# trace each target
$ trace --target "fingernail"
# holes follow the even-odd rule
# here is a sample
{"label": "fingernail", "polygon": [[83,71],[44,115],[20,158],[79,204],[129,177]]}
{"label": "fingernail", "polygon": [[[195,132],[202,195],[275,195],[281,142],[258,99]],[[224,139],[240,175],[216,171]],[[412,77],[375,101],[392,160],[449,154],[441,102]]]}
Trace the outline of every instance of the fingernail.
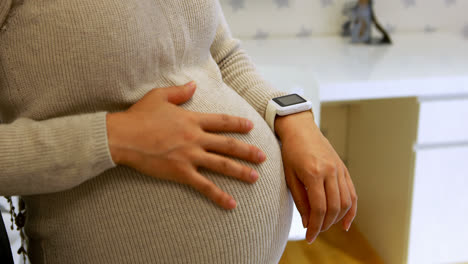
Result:
{"label": "fingernail", "polygon": [[250,175],[250,177],[252,181],[256,181],[258,178],[259,177],[257,172],[256,171],[252,169]]}
{"label": "fingernail", "polygon": [[228,203],[228,207],[232,209],[236,208],[237,205],[236,204],[235,200],[231,198]]}
{"label": "fingernail", "polygon": [[307,242],[310,246],[314,241],[315,239],[311,239],[307,240]]}
{"label": "fingernail", "polygon": [[253,123],[249,120],[245,120],[245,127],[249,130],[253,128]]}
{"label": "fingernail", "polygon": [[307,219],[305,216],[302,216],[302,220],[303,226],[305,229],[307,225],[306,223]]}
{"label": "fingernail", "polygon": [[266,155],[261,151],[258,152],[258,157],[259,161],[264,161],[266,159]]}
{"label": "fingernail", "polygon": [[352,222],[350,222],[347,227],[346,230],[346,232],[348,232],[351,226]]}
{"label": "fingernail", "polygon": [[191,81],[188,83],[184,85],[188,88],[194,88],[196,86],[195,81]]}

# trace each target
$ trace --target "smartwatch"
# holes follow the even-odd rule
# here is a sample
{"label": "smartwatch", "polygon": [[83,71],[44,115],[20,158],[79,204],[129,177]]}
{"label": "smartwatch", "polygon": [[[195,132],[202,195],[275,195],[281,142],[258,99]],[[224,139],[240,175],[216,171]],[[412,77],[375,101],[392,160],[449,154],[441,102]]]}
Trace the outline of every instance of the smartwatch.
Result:
{"label": "smartwatch", "polygon": [[283,96],[274,98],[268,102],[265,118],[272,131],[275,132],[274,128],[274,124],[276,115],[284,116],[301,112],[311,110],[312,108],[312,103],[297,94],[290,94]]}

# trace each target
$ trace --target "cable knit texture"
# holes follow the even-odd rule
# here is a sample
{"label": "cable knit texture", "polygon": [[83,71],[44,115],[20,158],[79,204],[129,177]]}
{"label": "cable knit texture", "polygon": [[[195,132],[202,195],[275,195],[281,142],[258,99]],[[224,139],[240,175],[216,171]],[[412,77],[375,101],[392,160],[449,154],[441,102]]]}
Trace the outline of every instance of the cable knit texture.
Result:
{"label": "cable knit texture", "polygon": [[[218,2],[214,0],[184,0],[176,1],[154,0],[0,0],[0,121],[0,195],[23,195],[28,209],[26,232],[30,240],[29,256],[34,263],[278,263],[285,246],[291,221],[293,203],[285,182],[279,145],[263,118],[268,99],[285,94],[274,89],[260,77],[238,41],[232,37]],[[153,88],[183,84],[194,79],[199,86],[193,98],[181,107],[192,111],[229,114],[250,118],[256,126],[248,135],[224,134],[258,146],[267,154],[267,161],[260,165],[248,164],[259,170],[260,180],[252,185],[205,170],[200,172],[235,197],[239,206],[233,211],[223,210],[188,186],[152,178],[113,162],[108,147],[105,117],[107,113],[125,110]]]}
{"label": "cable knit texture", "polygon": [[8,13],[11,6],[11,0],[2,0],[0,3],[0,25],[2,25],[7,16]]}

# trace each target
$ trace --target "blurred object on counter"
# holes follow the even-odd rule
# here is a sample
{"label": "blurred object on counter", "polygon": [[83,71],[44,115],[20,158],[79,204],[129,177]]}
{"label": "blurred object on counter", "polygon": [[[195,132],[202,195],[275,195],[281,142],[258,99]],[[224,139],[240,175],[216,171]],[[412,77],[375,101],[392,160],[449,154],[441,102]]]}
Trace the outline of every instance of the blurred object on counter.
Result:
{"label": "blurred object on counter", "polygon": [[[344,15],[349,17],[349,21],[343,24],[342,29],[342,36],[350,36],[353,43],[381,44],[391,44],[392,42],[390,36],[377,20],[374,12],[373,5],[373,0],[358,0],[357,4],[353,2],[346,4],[343,13]],[[378,30],[382,35],[382,39],[372,39],[372,24],[374,24]]]}

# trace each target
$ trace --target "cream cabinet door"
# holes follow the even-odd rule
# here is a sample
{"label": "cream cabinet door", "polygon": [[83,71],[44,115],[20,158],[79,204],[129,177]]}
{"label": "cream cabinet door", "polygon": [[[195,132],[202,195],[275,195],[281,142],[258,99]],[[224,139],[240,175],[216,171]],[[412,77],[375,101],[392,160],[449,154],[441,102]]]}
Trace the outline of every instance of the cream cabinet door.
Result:
{"label": "cream cabinet door", "polygon": [[408,263],[455,263],[468,262],[468,143],[463,145],[437,148],[416,149],[416,158],[414,184],[412,205]]}
{"label": "cream cabinet door", "polygon": [[441,144],[451,142],[453,143],[468,142],[468,97],[467,96],[442,100],[434,99],[420,99],[420,110],[418,136],[417,143],[420,145],[428,145]]}

